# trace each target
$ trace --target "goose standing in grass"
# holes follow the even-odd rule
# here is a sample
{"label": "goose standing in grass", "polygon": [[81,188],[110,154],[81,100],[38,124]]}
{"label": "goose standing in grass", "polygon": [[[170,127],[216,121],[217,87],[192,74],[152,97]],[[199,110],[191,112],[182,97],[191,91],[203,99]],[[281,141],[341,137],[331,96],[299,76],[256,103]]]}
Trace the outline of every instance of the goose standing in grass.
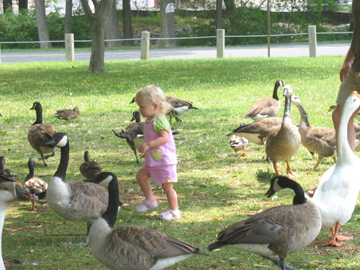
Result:
{"label": "goose standing in grass", "polygon": [[[28,135],[28,140],[32,148],[36,150],[42,157],[38,160],[43,160],[44,166],[48,166],[45,160],[50,157],[54,156],[56,151],[57,147],[51,147],[45,144],[53,137],[53,135],[57,132],[55,128],[52,124],[44,123],[42,121],[42,105],[38,102],[34,102],[32,107],[30,110],[36,110],[36,121],[32,125],[29,130]],[[52,153],[52,154],[44,156],[44,153]]]}
{"label": "goose standing in grass", "polygon": [[284,114],[282,122],[280,129],[270,134],[268,137],[265,149],[265,151],[268,156],[272,161],[273,165],[276,175],[280,175],[277,168],[277,162],[286,161],[287,167],[287,171],[288,175],[295,177],[297,176],[291,169],[289,162],[289,160],[297,151],[300,145],[301,141],[301,137],[297,127],[293,125],[290,117],[291,97],[293,93],[292,87],[289,85],[284,85],[284,91],[283,96],[285,96],[285,105]]}
{"label": "goose standing in grass", "polygon": [[71,119],[76,119],[80,113],[78,106],[73,109],[67,109],[57,110],[56,114],[52,115],[55,117],[62,120],[66,120],[69,125]]}
{"label": "goose standing in grass", "polygon": [[[33,194],[35,195],[37,199],[36,202],[43,204],[47,203],[46,195],[46,191],[48,187],[48,186],[47,182],[35,176],[34,172],[35,162],[34,158],[30,156],[28,163],[29,172],[24,182],[24,188],[28,193]],[[35,210],[34,205],[35,199],[31,200],[32,204],[32,208],[28,210],[33,211]]]}
{"label": "goose standing in grass", "polygon": [[102,169],[99,163],[94,160],[95,161],[91,161],[90,159],[90,155],[88,151],[85,151],[84,154],[84,160],[85,160],[80,166],[80,173],[87,179],[94,177],[102,172]]}
{"label": "goose standing in grass", "polygon": [[[65,180],[69,159],[69,143],[68,136],[63,133],[56,133],[50,141],[46,143],[48,145],[52,147],[61,147],[61,159],[58,168],[48,185],[47,196],[48,204],[52,210],[62,217],[68,220],[80,222],[87,222],[88,233],[93,221],[100,217],[106,210],[108,202],[108,194],[105,189],[94,184],[76,180]],[[85,241],[86,242],[75,244],[80,246],[88,244],[88,234]]]}
{"label": "goose standing in grass", "polygon": [[0,268],[1,270],[5,270],[5,267],[2,256],[2,232],[4,224],[5,217],[5,213],[8,207],[12,204],[17,201],[26,201],[32,199],[32,196],[28,193],[23,190],[20,183],[11,181],[7,181],[5,182],[0,182]]}
{"label": "goose standing in grass", "polygon": [[301,143],[311,152],[318,154],[318,160],[316,164],[312,170],[316,170],[319,165],[324,157],[333,157],[335,164],[336,162],[336,155],[335,130],[327,127],[312,127],[309,122],[306,111],[301,102],[300,98],[296,96],[292,96],[291,101],[299,110],[301,117],[299,128],[299,132],[301,136]]}
{"label": "goose standing in grass", "polygon": [[109,198],[109,202],[106,212],[94,222],[90,230],[90,246],[93,254],[99,261],[110,269],[125,270],[139,269],[144,270],[158,270],[166,268],[195,254],[207,255],[200,252],[198,248],[182,240],[168,236],[156,230],[133,225],[114,227],[117,216],[119,199],[118,182],[116,175],[108,172],[103,172],[95,177],[84,181],[97,183],[108,188]]}
{"label": "goose standing in grass", "polygon": [[235,135],[232,135],[231,139],[230,137],[230,146],[235,152],[237,156],[238,154],[237,152],[242,149],[243,151],[242,157],[243,156],[247,156],[246,151],[245,153],[245,148],[248,144],[248,140],[244,137],[239,137]]}
{"label": "goose standing in grass", "polygon": [[271,98],[262,98],[257,101],[247,112],[244,118],[251,118],[252,120],[256,120],[265,118],[270,117],[275,117],[280,107],[280,101],[277,94],[279,86],[284,86],[284,84],[282,80],[277,80],[274,87],[273,93],[273,97]]}
{"label": "goose standing in grass", "polygon": [[[295,194],[292,205],[279,206],[268,209],[249,218],[235,223],[226,228],[218,234],[218,240],[207,248],[211,251],[227,246],[233,248],[237,248],[257,254],[271,261],[282,270],[295,269],[285,263],[285,258],[290,254],[298,251],[310,244],[316,238],[320,231],[322,225],[320,212],[316,205],[310,200],[306,199],[302,187],[294,181],[286,177],[280,176],[272,178],[270,188],[266,194],[268,198],[282,189],[289,188],[293,190]],[[278,255],[279,259],[274,256]]]}
{"label": "goose standing in grass", "polygon": [[332,246],[339,246],[343,245],[343,241],[351,240],[353,237],[345,237],[337,235],[341,225],[343,225],[350,219],[355,208],[360,188],[360,176],[358,171],[360,167],[360,158],[352,151],[347,139],[347,131],[348,123],[352,115],[360,106],[360,96],[354,91],[347,99],[345,103],[340,121],[337,137],[338,145],[337,152],[338,160],[336,164],[332,167],[321,177],[320,182],[312,199],[319,209],[322,217],[323,227],[327,227],[331,229],[332,235],[332,240],[325,245]]}
{"label": "goose standing in grass", "polygon": [[144,135],[143,135],[145,124],[144,122],[140,122],[141,120],[141,116],[139,111],[135,111],[133,114],[133,119],[130,121],[136,120],[136,122],[132,123],[127,126],[126,131],[122,130],[121,132],[117,132],[113,131],[116,136],[120,138],[125,138],[127,143],[133,151],[135,155],[138,164],[140,162],[137,155],[137,150],[140,145],[144,142]]}

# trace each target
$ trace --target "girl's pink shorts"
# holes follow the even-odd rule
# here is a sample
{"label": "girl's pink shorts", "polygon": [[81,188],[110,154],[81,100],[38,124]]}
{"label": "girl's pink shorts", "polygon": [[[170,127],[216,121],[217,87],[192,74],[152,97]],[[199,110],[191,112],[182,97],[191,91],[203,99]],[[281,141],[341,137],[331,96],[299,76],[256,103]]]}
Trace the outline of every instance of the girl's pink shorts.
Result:
{"label": "girl's pink shorts", "polygon": [[176,168],[177,166],[175,163],[174,165],[170,165],[158,167],[150,167],[146,165],[142,165],[142,169],[146,170],[150,175],[152,179],[153,183],[160,184],[177,182],[177,172]]}

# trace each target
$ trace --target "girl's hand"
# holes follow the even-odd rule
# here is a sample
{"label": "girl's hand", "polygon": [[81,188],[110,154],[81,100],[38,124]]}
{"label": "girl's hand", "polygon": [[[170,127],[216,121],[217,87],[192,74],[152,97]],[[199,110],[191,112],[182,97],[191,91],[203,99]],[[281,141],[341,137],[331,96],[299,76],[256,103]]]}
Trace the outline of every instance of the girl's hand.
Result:
{"label": "girl's hand", "polygon": [[138,150],[140,153],[144,153],[150,148],[148,143],[144,143],[140,145],[138,149]]}

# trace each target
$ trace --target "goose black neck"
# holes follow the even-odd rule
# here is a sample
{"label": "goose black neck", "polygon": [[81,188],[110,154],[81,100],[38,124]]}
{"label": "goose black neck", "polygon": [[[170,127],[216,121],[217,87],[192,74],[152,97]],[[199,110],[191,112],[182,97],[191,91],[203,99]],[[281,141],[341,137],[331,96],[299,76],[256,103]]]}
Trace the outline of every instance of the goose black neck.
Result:
{"label": "goose black neck", "polygon": [[277,100],[279,100],[277,93],[278,89],[280,85],[279,81],[278,83],[277,81],[274,87],[273,94],[273,98]]}
{"label": "goose black neck", "polygon": [[298,108],[299,110],[301,115],[301,119],[306,125],[308,128],[310,125],[308,119],[307,113],[306,113],[305,109],[301,103],[299,106],[298,104]]}
{"label": "goose black neck", "polygon": [[34,177],[34,169],[33,165],[29,163],[28,168],[29,166],[29,174],[28,175],[29,179]]}
{"label": "goose black neck", "polygon": [[6,170],[5,169],[5,160],[4,156],[1,156],[0,159],[0,171]]}
{"label": "goose black neck", "polygon": [[117,218],[117,215],[119,203],[119,196],[118,183],[117,179],[115,175],[112,176],[114,177],[110,182],[108,188],[109,197],[109,201],[107,209],[103,215],[102,216],[103,219],[107,221],[109,227],[113,228]]}
{"label": "goose black neck", "polygon": [[136,113],[135,115],[135,119],[136,123],[140,123],[141,119],[140,113]]}
{"label": "goose black neck", "polygon": [[90,156],[88,151],[85,151],[84,156],[84,158],[85,162],[89,162],[90,160]]}
{"label": "goose black neck", "polygon": [[58,177],[65,181],[66,173],[68,165],[69,159],[69,141],[67,141],[66,145],[63,147],[61,147],[61,157],[59,165],[57,170],[54,175],[54,177]]}
{"label": "goose black neck", "polygon": [[36,110],[36,120],[33,124],[33,125],[38,124],[42,124],[43,121],[42,116],[42,109],[41,105],[38,104],[35,110]]}
{"label": "goose black neck", "polygon": [[303,188],[296,182],[290,179],[288,179],[288,180],[282,183],[281,182],[281,187],[284,188],[289,188],[293,190],[295,194],[294,198],[293,199],[293,205],[304,204],[307,200],[304,193]]}

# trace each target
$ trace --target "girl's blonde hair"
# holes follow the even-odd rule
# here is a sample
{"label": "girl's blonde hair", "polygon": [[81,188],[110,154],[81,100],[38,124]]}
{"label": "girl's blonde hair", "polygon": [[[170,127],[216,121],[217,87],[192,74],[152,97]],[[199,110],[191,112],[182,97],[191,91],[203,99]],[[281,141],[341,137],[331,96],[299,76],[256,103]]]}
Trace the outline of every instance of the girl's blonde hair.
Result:
{"label": "girl's blonde hair", "polygon": [[161,88],[157,86],[153,85],[148,85],[143,88],[136,91],[135,101],[140,96],[145,96],[150,99],[152,103],[156,103],[160,106],[159,107],[161,113],[165,114],[173,107],[168,103],[167,103],[165,98],[165,94]]}

